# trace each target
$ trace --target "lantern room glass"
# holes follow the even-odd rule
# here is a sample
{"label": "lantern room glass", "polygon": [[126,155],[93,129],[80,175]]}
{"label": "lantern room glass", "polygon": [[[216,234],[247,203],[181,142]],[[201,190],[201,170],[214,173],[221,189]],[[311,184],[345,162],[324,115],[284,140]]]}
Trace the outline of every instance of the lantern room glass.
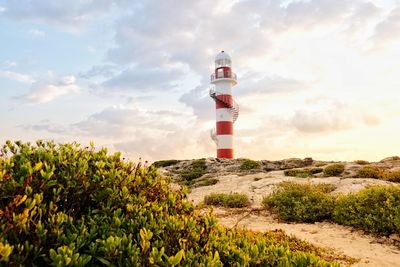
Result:
{"label": "lantern room glass", "polygon": [[222,59],[219,59],[215,61],[215,68],[223,67],[228,66],[226,67],[231,67],[231,60],[226,58]]}

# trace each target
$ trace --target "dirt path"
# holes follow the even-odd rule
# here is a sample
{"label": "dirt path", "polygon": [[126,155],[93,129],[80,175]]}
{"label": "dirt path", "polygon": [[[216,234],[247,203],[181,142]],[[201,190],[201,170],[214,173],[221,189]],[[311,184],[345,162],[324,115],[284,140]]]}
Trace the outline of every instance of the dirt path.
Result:
{"label": "dirt path", "polygon": [[292,235],[310,242],[318,246],[331,248],[336,251],[361,260],[353,266],[400,267],[400,248],[391,245],[387,242],[383,243],[371,235],[366,235],[351,228],[325,222],[321,223],[309,224],[298,223],[294,224],[282,223],[273,218],[269,213],[265,211],[251,212],[250,210],[261,207],[261,203],[262,197],[272,192],[273,189],[276,184],[283,181],[295,181],[300,182],[309,181],[314,183],[318,183],[322,182],[335,184],[338,192],[346,193],[359,190],[369,185],[382,184],[389,183],[380,180],[352,178],[342,179],[334,177],[330,178],[314,178],[310,179],[287,177],[283,176],[283,172],[276,171],[266,174],[254,174],[242,176],[232,175],[218,177],[220,182],[215,185],[193,189],[189,196],[189,200],[196,204],[203,200],[204,196],[214,192],[224,193],[235,192],[247,193],[252,202],[251,209],[238,211],[214,208],[214,215],[219,219],[221,224],[231,227],[235,226],[260,231],[280,229],[284,230],[287,234]]}

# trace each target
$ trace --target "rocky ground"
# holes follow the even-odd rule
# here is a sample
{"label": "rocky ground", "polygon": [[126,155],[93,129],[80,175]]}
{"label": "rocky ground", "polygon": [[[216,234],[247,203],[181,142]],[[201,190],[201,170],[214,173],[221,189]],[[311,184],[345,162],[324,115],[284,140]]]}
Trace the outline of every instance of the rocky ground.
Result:
{"label": "rocky ground", "polygon": [[[366,165],[379,167],[381,169],[393,171],[400,169],[400,157],[391,157],[378,162],[341,162],[345,167],[345,171],[338,177],[324,177],[323,173],[319,173],[307,178],[289,177],[284,175],[284,170],[298,168],[324,167],[334,162],[316,161],[310,158],[302,159],[289,159],[278,161],[259,161],[256,168],[249,170],[241,170],[243,159],[231,160],[223,160],[211,158],[205,160],[207,168],[203,175],[191,184],[188,198],[196,205],[202,202],[205,195],[212,193],[226,193],[235,192],[244,193],[249,196],[251,204],[248,208],[240,209],[233,209],[213,208],[213,214],[219,219],[221,223],[229,227],[241,227],[259,231],[281,229],[288,233],[317,245],[330,248],[345,255],[359,259],[355,266],[400,266],[400,236],[396,235],[386,238],[365,234],[361,231],[327,222],[311,224],[297,223],[285,223],[279,221],[267,211],[261,209],[261,203],[263,196],[270,194],[279,183],[283,181],[305,183],[327,183],[335,185],[336,189],[333,194],[356,192],[366,187],[376,185],[389,185],[394,183],[387,181],[369,178],[361,178],[357,177],[358,170]],[[176,183],[181,183],[179,175],[181,171],[190,167],[193,161],[187,160],[178,162],[176,164],[159,169],[162,174],[172,177]],[[217,183],[207,186],[198,186],[197,180],[204,181],[212,179]]]}

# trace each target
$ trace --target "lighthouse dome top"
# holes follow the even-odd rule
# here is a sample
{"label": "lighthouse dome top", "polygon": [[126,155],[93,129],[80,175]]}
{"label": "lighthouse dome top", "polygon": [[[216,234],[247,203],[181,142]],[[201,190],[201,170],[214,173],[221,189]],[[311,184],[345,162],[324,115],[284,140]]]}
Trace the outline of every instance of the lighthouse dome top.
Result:
{"label": "lighthouse dome top", "polygon": [[229,54],[224,51],[220,51],[222,52],[218,53],[215,59],[215,67],[217,68],[226,66],[231,67],[231,59],[229,55]]}

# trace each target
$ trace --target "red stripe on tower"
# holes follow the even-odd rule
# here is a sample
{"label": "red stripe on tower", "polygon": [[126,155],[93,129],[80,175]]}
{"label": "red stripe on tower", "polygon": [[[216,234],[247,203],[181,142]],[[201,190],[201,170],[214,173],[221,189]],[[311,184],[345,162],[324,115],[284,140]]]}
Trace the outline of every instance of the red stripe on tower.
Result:
{"label": "red stripe on tower", "polygon": [[231,91],[232,87],[237,84],[236,75],[231,68],[231,60],[228,54],[223,51],[217,55],[215,61],[215,71],[211,76],[211,82],[215,87],[210,90],[210,95],[216,103],[216,131],[213,132],[212,137],[217,142],[217,158],[222,158],[233,159],[234,157],[233,142],[233,124],[238,117],[239,112],[239,108],[233,99]]}
{"label": "red stripe on tower", "polygon": [[217,158],[222,158],[233,159],[234,157],[234,153],[233,149],[217,149]]}
{"label": "red stripe on tower", "polygon": [[233,135],[233,123],[230,121],[217,121],[216,124],[216,134],[219,135]]}

